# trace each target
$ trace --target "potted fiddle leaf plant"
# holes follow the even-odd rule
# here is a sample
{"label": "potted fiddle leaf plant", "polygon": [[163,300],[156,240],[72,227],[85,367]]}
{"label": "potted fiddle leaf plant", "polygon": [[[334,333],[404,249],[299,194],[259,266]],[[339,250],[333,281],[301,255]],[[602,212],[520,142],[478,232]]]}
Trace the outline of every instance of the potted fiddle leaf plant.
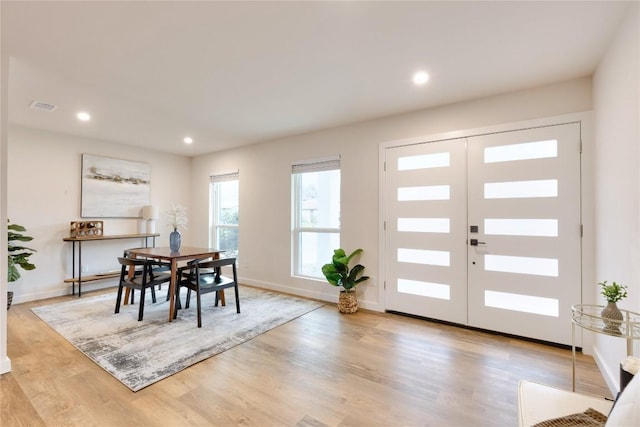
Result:
{"label": "potted fiddle leaf plant", "polygon": [[[27,272],[37,267],[29,261],[29,257],[37,250],[28,247],[22,246],[20,242],[29,242],[34,238],[21,233],[27,232],[25,227],[17,224],[11,224],[8,219],[8,258],[7,271],[8,275],[7,279],[8,283],[18,280],[21,276],[18,266]],[[13,291],[8,291],[7,300],[7,311],[10,307],[13,299]]]}
{"label": "potted fiddle leaf plant", "polygon": [[617,302],[627,297],[626,286],[618,284],[614,281],[611,285],[606,280],[598,284],[601,286],[601,295],[603,295],[607,301],[607,304],[602,311],[601,314],[602,319],[605,326],[604,330],[615,333],[619,333],[619,327],[621,324],[624,316],[617,306]]}
{"label": "potted fiddle leaf plant", "polygon": [[340,248],[334,250],[334,254],[331,263],[323,265],[322,271],[329,284],[334,286],[343,288],[339,295],[338,308],[340,312],[348,314],[357,312],[358,307],[358,303],[355,290],[358,284],[369,279],[369,276],[362,276],[365,267],[360,264],[350,267],[349,264],[352,259],[364,251],[361,249],[357,249],[347,256],[346,252]]}

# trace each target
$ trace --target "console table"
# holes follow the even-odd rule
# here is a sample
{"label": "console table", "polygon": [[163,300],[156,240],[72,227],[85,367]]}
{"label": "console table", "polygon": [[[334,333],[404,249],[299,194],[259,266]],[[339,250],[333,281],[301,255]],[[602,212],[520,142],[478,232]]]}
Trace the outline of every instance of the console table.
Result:
{"label": "console table", "polygon": [[[96,274],[82,277],[82,243],[87,242],[122,239],[142,239],[144,247],[148,247],[148,241],[150,237],[155,248],[155,238],[159,236],[159,233],[144,233],[140,234],[132,234],[110,235],[94,236],[66,237],[62,240],[66,242],[72,242],[72,278],[63,280],[66,283],[72,283],[72,294],[75,295],[75,283],[78,283],[78,296],[81,297],[81,286],[83,282],[87,282],[111,278],[119,276],[119,272],[114,271]],[[77,278],[76,276],[76,242],[78,245],[78,261]]]}
{"label": "console table", "polygon": [[627,351],[627,356],[633,356],[633,340],[640,340],[640,314],[628,310],[620,309],[623,315],[623,320],[619,321],[615,321],[614,327],[607,327],[601,315],[604,306],[600,305],[582,304],[572,306],[572,367],[573,389],[575,393],[575,370],[576,364],[575,341],[575,326],[597,333],[611,336],[626,339]]}

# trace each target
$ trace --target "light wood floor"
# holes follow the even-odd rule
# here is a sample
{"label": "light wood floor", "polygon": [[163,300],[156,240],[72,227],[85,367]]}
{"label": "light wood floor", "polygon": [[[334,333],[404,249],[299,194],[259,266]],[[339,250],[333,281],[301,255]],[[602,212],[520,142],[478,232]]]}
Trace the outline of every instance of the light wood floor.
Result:
{"label": "light wood floor", "polygon": [[[69,296],[12,306],[8,313],[8,349],[13,371],[0,377],[1,426],[18,426],[431,426],[517,426],[516,390],[519,379],[526,379],[567,389],[571,389],[571,351],[515,339],[397,315],[360,311],[354,315],[342,315],[330,304],[135,393],[131,391],[78,351],[34,315],[30,308],[73,298]],[[578,391],[611,397],[597,368],[590,356],[578,355]]]}

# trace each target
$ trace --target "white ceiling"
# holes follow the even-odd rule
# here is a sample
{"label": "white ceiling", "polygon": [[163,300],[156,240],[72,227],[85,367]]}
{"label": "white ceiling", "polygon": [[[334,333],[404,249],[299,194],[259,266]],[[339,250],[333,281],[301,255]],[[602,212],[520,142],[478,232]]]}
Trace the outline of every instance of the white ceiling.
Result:
{"label": "white ceiling", "polygon": [[[190,156],[346,124],[591,75],[605,50],[630,3],[609,1],[415,2],[177,2],[158,1],[112,2],[2,1],[2,51],[10,56],[9,95],[9,123],[150,148]],[[411,75],[420,68],[429,71],[431,82],[420,88],[411,84]],[[28,107],[35,100],[58,105],[54,112],[42,112]],[[92,121],[83,124],[74,117],[80,109],[92,113]],[[186,134],[195,138],[191,146],[181,143]]]}

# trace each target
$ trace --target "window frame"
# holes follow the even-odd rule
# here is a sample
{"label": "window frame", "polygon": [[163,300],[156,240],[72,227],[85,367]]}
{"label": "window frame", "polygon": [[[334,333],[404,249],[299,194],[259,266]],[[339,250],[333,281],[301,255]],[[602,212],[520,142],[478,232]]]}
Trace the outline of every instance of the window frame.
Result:
{"label": "window frame", "polygon": [[[336,227],[316,227],[302,226],[301,210],[302,199],[301,195],[302,187],[301,180],[304,173],[331,171],[337,170],[341,181],[340,156],[304,162],[297,162],[292,165],[292,208],[291,275],[294,277],[298,277],[315,280],[324,280],[324,276],[313,276],[302,272],[301,258],[302,252],[302,237],[304,233],[312,233],[328,235],[337,235],[338,241],[338,248],[341,235],[341,223]],[[339,210],[341,208],[341,194],[338,200],[340,204]]]}
{"label": "window frame", "polygon": [[[234,253],[230,252],[226,252],[226,256],[233,256],[237,257],[239,253],[239,234],[240,212],[240,202],[239,194],[240,192],[239,171],[212,175],[210,176],[209,195],[209,246],[222,249],[219,244],[219,231],[222,229],[235,229],[238,236],[238,243]],[[222,194],[220,184],[231,181],[237,181],[238,189],[237,205],[238,213],[238,223],[234,224],[220,223],[220,216],[221,198]]]}

